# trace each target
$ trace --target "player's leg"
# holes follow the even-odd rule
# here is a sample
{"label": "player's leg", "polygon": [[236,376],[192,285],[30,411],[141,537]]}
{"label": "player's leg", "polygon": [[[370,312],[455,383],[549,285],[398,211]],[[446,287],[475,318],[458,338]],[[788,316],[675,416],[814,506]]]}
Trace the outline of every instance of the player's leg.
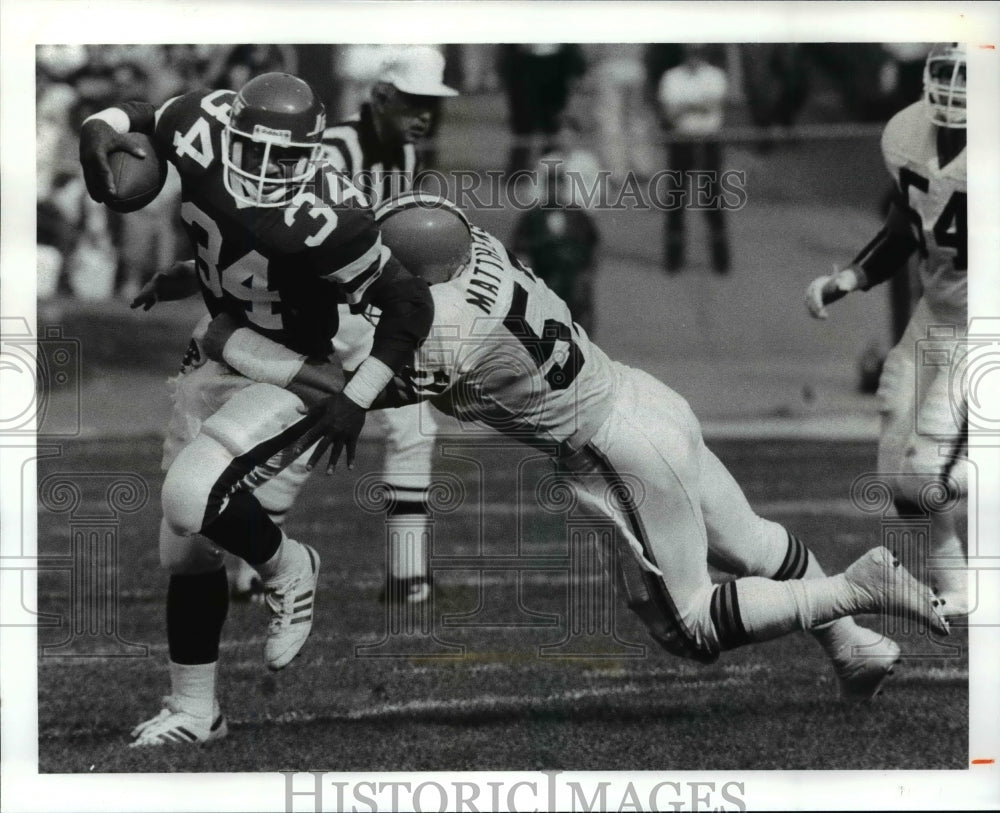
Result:
{"label": "player's leg", "polygon": [[[920,301],[901,341],[890,353],[886,361],[878,393],[882,422],[879,446],[878,468],[892,488],[896,510],[900,517],[926,518],[930,521],[929,561],[916,564],[929,569],[925,577],[944,599],[946,615],[961,615],[968,612],[968,575],[961,529],[964,519],[964,499],[967,495],[968,465],[965,455],[965,425],[961,405],[952,403],[953,391],[948,368],[924,365],[918,370],[918,351],[923,356],[934,347],[928,340],[929,331],[940,322],[931,313],[925,301]],[[940,345],[941,354],[954,353],[954,340],[946,339]]]}
{"label": "player's leg", "polygon": [[177,743],[188,744],[208,742],[226,736],[227,728],[216,697],[216,678],[221,634],[228,608],[228,589],[221,552],[203,536],[178,536],[162,521],[160,533],[160,564],[170,573],[167,596],[167,632],[169,659],[170,694],[164,700],[163,709],[154,717],[138,725],[132,732],[134,747]]}
{"label": "player's leg", "polygon": [[843,574],[808,580],[779,581],[750,576],[713,587],[707,573],[707,533],[701,511],[699,427],[687,404],[678,395],[644,373],[627,370],[620,377],[614,410],[592,441],[572,462],[578,465],[577,481],[595,505],[607,500],[607,487],[631,481],[641,484],[642,494],[611,513],[642,568],[657,576],[661,590],[644,609],[633,606],[648,625],[651,614],[661,617],[662,627],[650,626],[654,636],[669,651],[706,661],[714,660],[720,651],[814,627],[845,616],[869,611],[918,616],[939,631],[945,631],[928,590],[924,591],[883,547],[869,552]]}
{"label": "player's leg", "polygon": [[[758,516],[749,505],[741,488],[719,459],[702,442],[700,446],[701,504],[708,532],[708,560],[714,567],[737,576],[759,576],[776,580],[825,578],[826,573],[813,553],[796,535],[779,524]],[[848,700],[866,700],[875,695],[899,658],[900,650],[896,643],[881,633],[860,626],[849,616],[814,627],[810,631],[831,661],[838,679],[841,695]]]}
{"label": "player's leg", "polygon": [[319,558],[313,549],[288,538],[270,517],[252,491],[289,464],[288,445],[302,433],[309,420],[298,413],[299,399],[287,391],[269,385],[255,384],[238,392],[204,423],[198,436],[180,452],[168,471],[163,490],[164,516],[171,530],[181,535],[201,532],[220,547],[244,559],[260,573],[265,587],[265,600],[272,614],[265,647],[265,659],[270,669],[281,669],[296,655],[311,631]]}
{"label": "player's leg", "polygon": [[[265,483],[253,493],[274,524],[283,529],[288,514],[310,474],[305,466],[313,450],[309,449],[291,464]],[[263,583],[257,570],[243,559],[230,553],[225,553],[225,561],[231,596],[243,600],[263,600]]]}
{"label": "player's leg", "polygon": [[385,430],[386,447],[382,474],[389,499],[385,526],[388,546],[388,562],[385,601],[419,603],[428,599],[431,593],[431,579],[428,567],[431,516],[427,497],[431,479],[431,469],[437,425],[429,405],[425,403],[377,413]]}

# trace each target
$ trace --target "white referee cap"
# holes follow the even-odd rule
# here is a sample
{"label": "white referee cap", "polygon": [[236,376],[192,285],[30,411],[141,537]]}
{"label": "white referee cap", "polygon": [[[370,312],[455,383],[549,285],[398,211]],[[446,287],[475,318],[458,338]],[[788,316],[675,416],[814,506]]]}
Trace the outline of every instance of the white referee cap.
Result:
{"label": "white referee cap", "polygon": [[447,86],[443,82],[445,63],[444,55],[436,48],[428,45],[407,47],[393,52],[384,60],[377,81],[388,83],[405,93],[417,95],[446,97],[459,95],[457,90]]}

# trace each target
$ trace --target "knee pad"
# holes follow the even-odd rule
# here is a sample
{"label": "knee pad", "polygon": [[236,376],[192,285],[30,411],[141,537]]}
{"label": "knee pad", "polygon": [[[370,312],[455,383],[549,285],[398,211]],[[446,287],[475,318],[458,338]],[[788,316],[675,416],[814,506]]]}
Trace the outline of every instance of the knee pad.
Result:
{"label": "knee pad", "polygon": [[212,572],[222,567],[224,563],[223,554],[213,543],[200,535],[182,535],[175,533],[164,519],[160,526],[159,545],[160,563],[163,568],[174,575],[194,575]]}
{"label": "knee pad", "polygon": [[225,451],[217,442],[203,435],[198,435],[180,454],[168,470],[164,483],[161,496],[163,516],[173,533],[183,536],[198,533],[205,521],[205,514],[213,485],[228,463]]}

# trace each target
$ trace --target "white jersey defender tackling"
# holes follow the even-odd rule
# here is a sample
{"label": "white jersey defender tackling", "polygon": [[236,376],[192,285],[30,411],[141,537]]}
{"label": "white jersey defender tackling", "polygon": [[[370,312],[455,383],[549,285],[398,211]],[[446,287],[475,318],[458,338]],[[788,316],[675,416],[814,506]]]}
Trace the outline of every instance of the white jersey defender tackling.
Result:
{"label": "white jersey defender tackling", "polygon": [[[473,225],[449,202],[410,194],[383,206],[376,214],[385,244],[431,285],[435,308],[434,326],[413,361],[373,405],[373,409],[427,400],[446,414],[489,427],[551,453],[582,502],[612,518],[626,543],[617,558],[628,604],[666,651],[705,662],[715,661],[721,651],[801,630],[812,630],[832,661],[845,698],[872,698],[898,658],[899,646],[879,633],[859,626],[848,616],[860,613],[890,613],[918,619],[940,634],[949,631],[932,591],[918,583],[886,548],[874,548],[839,575],[827,577],[809,549],[783,526],[756,516],[728,471],[704,444],[697,419],[681,397],[651,376],[609,359],[570,318],[568,307],[492,236]],[[738,577],[723,584],[711,583],[708,559]],[[627,485],[641,483],[642,499]]]}
{"label": "white jersey defender tackling", "polygon": [[[939,358],[954,360],[967,331],[966,53],[964,44],[939,44],[931,50],[925,65],[923,98],[892,117],[882,135],[882,153],[899,193],[883,228],[844,270],[815,279],[807,290],[807,306],[814,317],[826,318],[826,305],[855,290],[867,290],[905,269],[910,256],[918,254],[923,292],[902,338],[887,357],[878,392],[882,422],[878,459],[879,470],[893,489],[895,505],[900,516],[930,516],[931,529],[928,581],[938,590],[947,616],[969,613],[968,574],[955,504],[968,494],[967,427],[964,389],[951,386],[949,365],[927,366],[917,354],[933,350]],[[924,497],[935,486],[949,498],[942,501],[949,510],[933,510]]]}

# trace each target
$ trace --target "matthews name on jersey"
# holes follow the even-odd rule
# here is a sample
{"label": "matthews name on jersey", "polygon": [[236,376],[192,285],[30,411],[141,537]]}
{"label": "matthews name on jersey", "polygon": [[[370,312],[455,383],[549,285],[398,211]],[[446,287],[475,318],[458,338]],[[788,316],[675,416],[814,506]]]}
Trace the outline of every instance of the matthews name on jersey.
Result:
{"label": "matthews name on jersey", "polygon": [[[285,206],[264,209],[239,203],[225,189],[222,136],[237,94],[227,90],[190,93],[167,101],[155,114],[155,142],[159,151],[177,167],[182,181],[182,221],[197,250],[196,266],[202,291],[210,313],[229,312],[255,330],[296,351],[310,355],[326,356],[338,325],[337,300],[360,305],[368,288],[380,274],[388,256],[363,197],[341,176],[321,165],[311,183],[304,185]],[[129,103],[123,106],[134,123],[148,105]]]}
{"label": "matthews name on jersey", "polygon": [[568,307],[540,280],[513,257],[495,237],[473,225],[471,262],[452,280],[431,286],[436,313],[429,337],[416,353],[414,367],[402,371],[413,396],[427,398],[435,407],[461,421],[479,422],[532,445],[558,445],[561,452],[575,450],[588,442],[610,413],[615,378],[609,358],[590,341],[585,331],[572,322]]}
{"label": "matthews name on jersey", "polygon": [[954,317],[964,324],[967,299],[967,164],[965,148],[944,167],[939,164],[935,127],[928,118],[925,101],[908,106],[892,118],[883,132],[882,150],[887,168],[898,186],[914,229],[921,261],[920,271],[925,300],[935,314],[944,317]]}

